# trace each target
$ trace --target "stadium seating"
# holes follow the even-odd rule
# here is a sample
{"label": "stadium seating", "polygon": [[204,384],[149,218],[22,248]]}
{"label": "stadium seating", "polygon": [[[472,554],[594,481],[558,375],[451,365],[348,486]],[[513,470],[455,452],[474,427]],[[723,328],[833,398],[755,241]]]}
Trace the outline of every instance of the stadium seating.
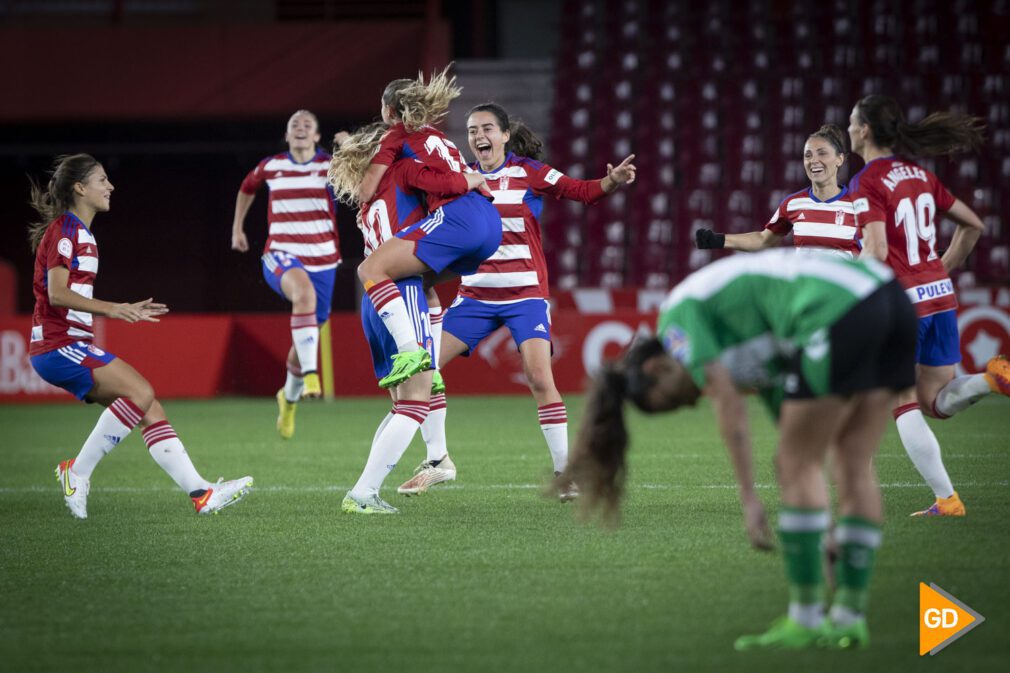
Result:
{"label": "stadium seating", "polygon": [[[670,3],[659,0],[563,0],[564,27],[559,45],[550,162],[577,178],[597,177],[631,151],[637,155],[638,181],[629,190],[592,208],[556,201],[547,206],[544,234],[552,280],[556,286],[658,287],[672,283],[710,259],[710,253],[692,250],[693,231],[702,226],[736,233],[761,228],[781,198],[808,185],[800,160],[804,138],[826,121],[846,127],[852,104],[862,95],[881,91],[898,97],[912,122],[935,110],[958,110],[982,117],[988,125],[987,142],[980,155],[924,162],[961,198],[977,209],[988,225],[963,279],[993,285],[1010,281],[1010,233],[1003,222],[1010,204],[999,188],[1010,175],[1010,49],[1004,37],[1010,32],[1010,4],[955,0],[833,0],[823,3],[785,3],[760,0],[740,6],[726,0],[697,3]],[[842,179],[861,169],[861,159],[853,157]],[[949,237],[951,224],[940,225]]]}

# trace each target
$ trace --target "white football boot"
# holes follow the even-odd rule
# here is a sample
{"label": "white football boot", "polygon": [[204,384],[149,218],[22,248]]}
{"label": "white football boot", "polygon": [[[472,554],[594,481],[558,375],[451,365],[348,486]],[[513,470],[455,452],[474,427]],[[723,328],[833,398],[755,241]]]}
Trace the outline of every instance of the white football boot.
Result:
{"label": "white football boot", "polygon": [[239,479],[226,481],[220,479],[209,487],[203,494],[192,498],[194,505],[197,514],[204,515],[214,514],[226,507],[235,504],[244,498],[252,489],[254,478],[247,476]]}
{"label": "white football boot", "polygon": [[55,470],[56,479],[60,482],[63,492],[66,505],[75,517],[81,519],[87,519],[87,498],[90,488],[90,480],[78,476],[71,470],[75,459],[70,459],[59,463]]}
{"label": "white football boot", "polygon": [[413,477],[398,487],[397,492],[407,496],[424,493],[427,489],[436,484],[456,480],[456,467],[447,453],[441,460],[427,460],[421,463],[415,470]]}

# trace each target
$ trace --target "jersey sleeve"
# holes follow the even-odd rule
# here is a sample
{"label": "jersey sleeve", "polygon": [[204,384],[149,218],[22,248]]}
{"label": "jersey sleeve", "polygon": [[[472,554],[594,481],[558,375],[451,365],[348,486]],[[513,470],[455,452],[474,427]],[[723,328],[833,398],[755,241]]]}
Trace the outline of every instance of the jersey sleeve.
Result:
{"label": "jersey sleeve", "polygon": [[532,167],[528,167],[528,184],[536,194],[549,195],[559,199],[564,198],[589,204],[594,203],[606,195],[602,187],[602,180],[581,180],[569,177],[546,164],[542,164],[537,168],[531,171]]}
{"label": "jersey sleeve", "polygon": [[400,152],[402,141],[395,129],[390,129],[382,137],[379,148],[375,156],[371,160],[370,164],[389,166],[395,161]]}
{"label": "jersey sleeve", "polygon": [[871,222],[886,222],[886,212],[887,200],[877,179],[872,176],[862,175],[856,183],[853,198],[853,208],[857,223],[857,230],[861,231],[862,227]]}
{"label": "jersey sleeve", "polygon": [[[61,266],[71,269],[72,265],[76,243],[72,238],[64,236],[62,230],[54,227],[44,239],[42,245],[45,247],[46,270]],[[76,237],[76,230],[72,235],[75,240]]]}
{"label": "jersey sleeve", "polygon": [[468,191],[468,185],[463,173],[444,171],[428,167],[416,160],[405,160],[403,170],[403,181],[407,187],[420,190],[430,194],[441,196],[454,196],[463,194]]}
{"label": "jersey sleeve", "polygon": [[255,194],[261,188],[265,181],[265,166],[268,160],[265,159],[258,164],[244,179],[240,187],[240,191],[246,194]]}
{"label": "jersey sleeve", "polygon": [[793,227],[792,222],[788,219],[787,210],[787,203],[788,199],[781,202],[769,221],[765,226],[765,229],[769,230],[773,233],[781,236],[785,236],[791,232]]}

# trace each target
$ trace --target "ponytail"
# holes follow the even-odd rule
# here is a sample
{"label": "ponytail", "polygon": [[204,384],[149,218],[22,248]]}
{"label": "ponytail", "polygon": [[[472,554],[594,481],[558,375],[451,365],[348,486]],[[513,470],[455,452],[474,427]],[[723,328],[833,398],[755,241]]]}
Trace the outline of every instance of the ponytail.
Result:
{"label": "ponytail", "polygon": [[358,129],[333,150],[327,177],[333,189],[335,198],[340,202],[351,207],[358,206],[358,190],[369,164],[379,149],[382,138],[388,127],[381,122],[376,122]]}
{"label": "ponytail", "polygon": [[544,152],[543,141],[522,122],[517,120],[512,122],[509,129],[510,133],[510,139],[506,145],[506,152],[511,152],[520,157],[526,157],[538,161],[543,161],[544,157]]}
{"label": "ponytail", "polygon": [[383,104],[393,109],[399,121],[403,123],[408,132],[414,132],[427,125],[433,125],[445,117],[448,112],[450,102],[461,94],[462,89],[456,86],[456,78],[447,74],[453,64],[451,62],[442,72],[433,75],[425,84],[423,73],[419,73],[417,80],[398,79],[389,83],[383,94]]}
{"label": "ponytail", "polygon": [[985,126],[981,118],[946,112],[937,112],[914,124],[907,123],[900,108],[894,99],[884,95],[871,95],[863,98],[856,104],[860,120],[870,126],[874,144],[882,148],[889,147],[900,153],[915,156],[938,156],[977,151],[983,142]]}
{"label": "ponytail", "polygon": [[47,185],[43,188],[29,176],[30,190],[30,204],[38,214],[40,219],[28,225],[28,237],[32,252],[36,251],[49,225],[64,212],[70,209],[74,203],[74,184],[85,182],[90,174],[100,164],[95,158],[86,154],[60,155],[54,160]]}

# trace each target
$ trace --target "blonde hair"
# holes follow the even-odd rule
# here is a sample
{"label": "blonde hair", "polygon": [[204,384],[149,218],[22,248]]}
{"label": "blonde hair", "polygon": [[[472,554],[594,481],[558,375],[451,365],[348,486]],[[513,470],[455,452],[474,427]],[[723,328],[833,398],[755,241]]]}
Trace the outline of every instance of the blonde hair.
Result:
{"label": "blonde hair", "polygon": [[426,85],[423,73],[419,72],[417,80],[398,79],[389,83],[383,93],[383,104],[393,109],[398,120],[403,123],[408,132],[414,132],[427,125],[435,124],[447,115],[450,102],[461,95],[462,89],[456,86],[456,78],[448,74],[453,62],[439,73],[433,74]]}
{"label": "blonde hair", "polygon": [[388,128],[383,122],[375,122],[359,129],[352,134],[337,147],[333,151],[327,178],[332,187],[337,200],[351,207],[358,206],[358,189],[369,165],[378,150],[382,137]]}

